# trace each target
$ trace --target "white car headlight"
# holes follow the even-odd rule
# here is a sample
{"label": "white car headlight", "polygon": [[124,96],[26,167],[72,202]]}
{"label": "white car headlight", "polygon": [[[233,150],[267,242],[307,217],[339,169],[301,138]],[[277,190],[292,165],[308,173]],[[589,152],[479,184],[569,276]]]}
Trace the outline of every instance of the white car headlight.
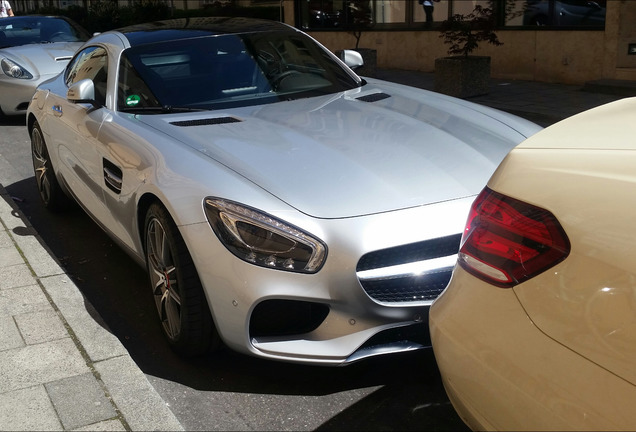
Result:
{"label": "white car headlight", "polygon": [[225,247],[237,257],[252,264],[280,270],[305,273],[316,273],[324,263],[327,251],[325,246],[321,241],[297,228],[267,214],[246,206],[230,201],[210,197],[205,199],[205,210],[209,223],[217,236]]}
{"label": "white car headlight", "polygon": [[15,62],[7,58],[3,58],[0,62],[1,67],[3,72],[8,76],[13,78],[22,79],[32,79],[33,75],[26,69]]}

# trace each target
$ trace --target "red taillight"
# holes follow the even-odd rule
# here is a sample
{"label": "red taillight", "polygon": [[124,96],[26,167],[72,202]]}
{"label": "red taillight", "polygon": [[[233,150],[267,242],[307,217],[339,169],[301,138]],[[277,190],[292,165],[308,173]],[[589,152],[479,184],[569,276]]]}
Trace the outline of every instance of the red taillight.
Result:
{"label": "red taillight", "polygon": [[473,203],[462,239],[459,255],[459,264],[466,270],[480,279],[500,287],[512,287],[544,271],[565,259],[570,252],[570,243],[563,229],[553,214],[546,210],[503,195],[485,188]]}

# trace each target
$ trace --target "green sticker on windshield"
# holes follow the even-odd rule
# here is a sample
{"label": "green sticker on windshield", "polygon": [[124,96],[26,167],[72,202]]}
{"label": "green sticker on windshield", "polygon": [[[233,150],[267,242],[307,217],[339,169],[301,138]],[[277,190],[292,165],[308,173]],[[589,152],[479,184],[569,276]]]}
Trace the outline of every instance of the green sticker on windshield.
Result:
{"label": "green sticker on windshield", "polygon": [[126,104],[126,106],[136,106],[140,101],[140,96],[136,95],[131,95],[127,97],[125,102]]}

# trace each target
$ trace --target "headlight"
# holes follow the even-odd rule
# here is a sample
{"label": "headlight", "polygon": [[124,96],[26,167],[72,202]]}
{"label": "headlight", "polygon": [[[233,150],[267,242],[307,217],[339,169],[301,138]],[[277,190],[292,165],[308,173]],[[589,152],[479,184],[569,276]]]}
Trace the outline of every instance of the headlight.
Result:
{"label": "headlight", "polygon": [[10,77],[20,79],[30,79],[34,76],[27,70],[18,64],[13,61],[6,58],[3,58],[0,62],[0,66],[5,74]]}
{"label": "headlight", "polygon": [[227,249],[240,259],[253,264],[269,268],[304,273],[315,273],[320,269],[326,258],[326,246],[319,240],[295,227],[269,215],[252,208],[218,198],[205,198],[205,211],[209,222],[216,235]]}

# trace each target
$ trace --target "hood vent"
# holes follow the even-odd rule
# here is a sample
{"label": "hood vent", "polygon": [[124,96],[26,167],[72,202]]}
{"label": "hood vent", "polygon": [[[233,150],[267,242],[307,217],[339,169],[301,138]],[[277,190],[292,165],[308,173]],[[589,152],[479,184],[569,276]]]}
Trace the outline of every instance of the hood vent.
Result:
{"label": "hood vent", "polygon": [[385,93],[373,93],[375,94],[371,94],[363,96],[355,99],[360,100],[366,102],[375,102],[391,97],[391,96]]}
{"label": "hood vent", "polygon": [[55,57],[55,61],[57,62],[64,61],[70,61],[72,58],[72,56],[62,56],[58,57]]}
{"label": "hood vent", "polygon": [[183,121],[179,121],[171,122],[170,124],[181,127],[200,126],[213,125],[217,125],[231,123],[242,122],[238,119],[233,117],[215,117],[217,118],[196,119]]}

